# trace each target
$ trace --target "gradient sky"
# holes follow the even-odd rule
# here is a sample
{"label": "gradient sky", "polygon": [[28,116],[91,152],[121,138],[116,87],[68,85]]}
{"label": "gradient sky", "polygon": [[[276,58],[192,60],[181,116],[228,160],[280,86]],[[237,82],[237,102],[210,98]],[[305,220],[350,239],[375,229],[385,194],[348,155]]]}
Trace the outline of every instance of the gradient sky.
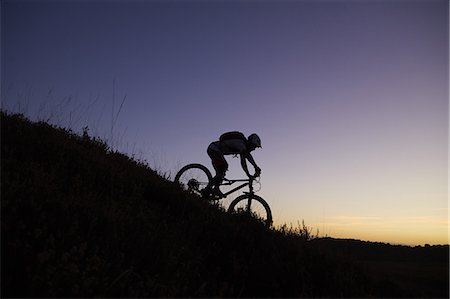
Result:
{"label": "gradient sky", "polygon": [[[263,149],[253,153],[262,170],[260,195],[270,203],[276,225],[286,223],[295,225],[302,220],[322,235],[405,244],[448,244],[448,226],[449,2],[443,0],[405,1],[115,1],[21,1],[1,0],[1,96],[3,109],[24,112],[35,119],[44,119],[79,131],[87,124],[91,133],[105,138],[118,149],[146,160],[159,171],[173,174],[184,164],[196,162],[211,166],[205,148],[224,131],[239,130],[247,134],[255,132],[262,137]],[[238,159],[230,159],[229,177],[243,176]]]}

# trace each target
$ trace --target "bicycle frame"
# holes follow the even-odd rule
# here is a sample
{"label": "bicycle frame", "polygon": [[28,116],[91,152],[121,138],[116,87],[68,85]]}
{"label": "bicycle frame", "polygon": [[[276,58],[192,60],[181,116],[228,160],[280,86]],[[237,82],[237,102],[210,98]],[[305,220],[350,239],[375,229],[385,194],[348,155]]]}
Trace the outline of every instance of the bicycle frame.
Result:
{"label": "bicycle frame", "polygon": [[[230,190],[223,194],[204,194],[202,191],[206,188],[213,178],[208,168],[203,165],[197,163],[193,163],[185,166],[179,170],[175,177],[174,181],[186,190],[203,198],[214,201],[222,199],[235,192],[245,187],[249,186],[249,192],[245,191],[240,195],[230,202],[227,212],[238,212],[245,211],[250,214],[254,214],[263,219],[267,226],[271,226],[272,222],[272,214],[268,203],[261,197],[255,194],[253,183],[255,182],[259,185],[259,181],[254,177],[250,177],[247,179],[235,179],[231,180],[224,178],[219,186],[230,186],[238,182],[243,183],[238,186]],[[201,172],[197,176],[189,174],[190,169]],[[182,178],[185,173],[188,174],[186,179]],[[196,180],[199,176],[203,177],[200,181]]]}
{"label": "bicycle frame", "polygon": [[225,197],[235,192],[236,191],[248,186],[250,191],[245,193],[254,194],[253,189],[253,179],[236,179],[232,180],[224,179],[224,180],[221,184],[221,186],[229,186],[237,182],[247,182],[243,184],[242,184],[231,190],[225,193],[223,193],[224,198]]}

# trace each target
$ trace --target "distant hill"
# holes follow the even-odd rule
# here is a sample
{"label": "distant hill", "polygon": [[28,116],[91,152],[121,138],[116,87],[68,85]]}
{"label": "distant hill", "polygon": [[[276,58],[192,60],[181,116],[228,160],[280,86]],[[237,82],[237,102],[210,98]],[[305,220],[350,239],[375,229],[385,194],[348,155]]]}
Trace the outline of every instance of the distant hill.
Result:
{"label": "distant hill", "polygon": [[350,258],[358,264],[362,266],[366,273],[368,273],[377,286],[377,296],[382,297],[415,297],[448,298],[449,290],[449,245],[419,246],[413,247],[348,239],[319,238],[311,241],[315,247],[325,251],[337,257],[346,258]]}
{"label": "distant hill", "polygon": [[318,238],[312,241],[318,245],[338,254],[351,255],[357,260],[376,261],[387,261],[429,263],[436,263],[438,264],[449,260],[449,245],[417,246],[413,247],[400,245],[393,245],[386,243],[365,241],[350,239]]}
{"label": "distant hill", "polygon": [[268,229],[260,221],[240,215],[228,215],[223,209],[184,192],[174,183],[162,178],[142,161],[137,161],[120,153],[111,151],[106,143],[87,134],[79,134],[41,122],[34,124],[21,115],[12,115],[1,112],[1,296],[6,297],[408,297],[448,297],[448,246],[415,248],[350,240],[322,239],[311,239],[306,228],[292,229]]}

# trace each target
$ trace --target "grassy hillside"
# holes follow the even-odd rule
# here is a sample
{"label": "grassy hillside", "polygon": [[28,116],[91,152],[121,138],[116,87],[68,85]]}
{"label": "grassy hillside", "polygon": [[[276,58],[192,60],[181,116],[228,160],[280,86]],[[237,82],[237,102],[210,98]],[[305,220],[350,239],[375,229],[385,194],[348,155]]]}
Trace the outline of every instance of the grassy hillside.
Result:
{"label": "grassy hillside", "polygon": [[[412,293],[394,279],[377,280],[373,272],[350,255],[340,254],[317,240],[309,242],[308,231],[287,229],[269,230],[258,220],[226,213],[218,207],[185,193],[173,183],[162,178],[145,164],[119,153],[110,151],[105,143],[86,134],[81,136],[45,123],[32,123],[21,116],[2,113],[1,118],[1,285],[2,297],[269,297],[349,297],[408,296]],[[439,295],[449,295],[444,283],[438,282]],[[413,295],[426,297],[431,294],[422,292]]]}

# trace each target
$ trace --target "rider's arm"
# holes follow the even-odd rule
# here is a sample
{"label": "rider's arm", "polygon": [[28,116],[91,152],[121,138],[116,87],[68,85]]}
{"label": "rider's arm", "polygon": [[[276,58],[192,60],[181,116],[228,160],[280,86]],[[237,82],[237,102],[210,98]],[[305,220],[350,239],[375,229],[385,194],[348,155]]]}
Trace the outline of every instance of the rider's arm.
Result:
{"label": "rider's arm", "polygon": [[250,175],[246,161],[246,158],[243,153],[242,155],[241,153],[240,157],[241,161],[241,165],[244,171],[247,175],[249,177],[251,177],[251,175]]}
{"label": "rider's arm", "polygon": [[248,166],[247,168],[246,160],[247,160],[252,164],[255,169],[255,176],[259,176],[261,170],[257,165],[252,156],[250,152],[244,153],[246,154],[241,155],[241,164],[244,170],[249,177],[250,177],[250,175],[248,171]]}

